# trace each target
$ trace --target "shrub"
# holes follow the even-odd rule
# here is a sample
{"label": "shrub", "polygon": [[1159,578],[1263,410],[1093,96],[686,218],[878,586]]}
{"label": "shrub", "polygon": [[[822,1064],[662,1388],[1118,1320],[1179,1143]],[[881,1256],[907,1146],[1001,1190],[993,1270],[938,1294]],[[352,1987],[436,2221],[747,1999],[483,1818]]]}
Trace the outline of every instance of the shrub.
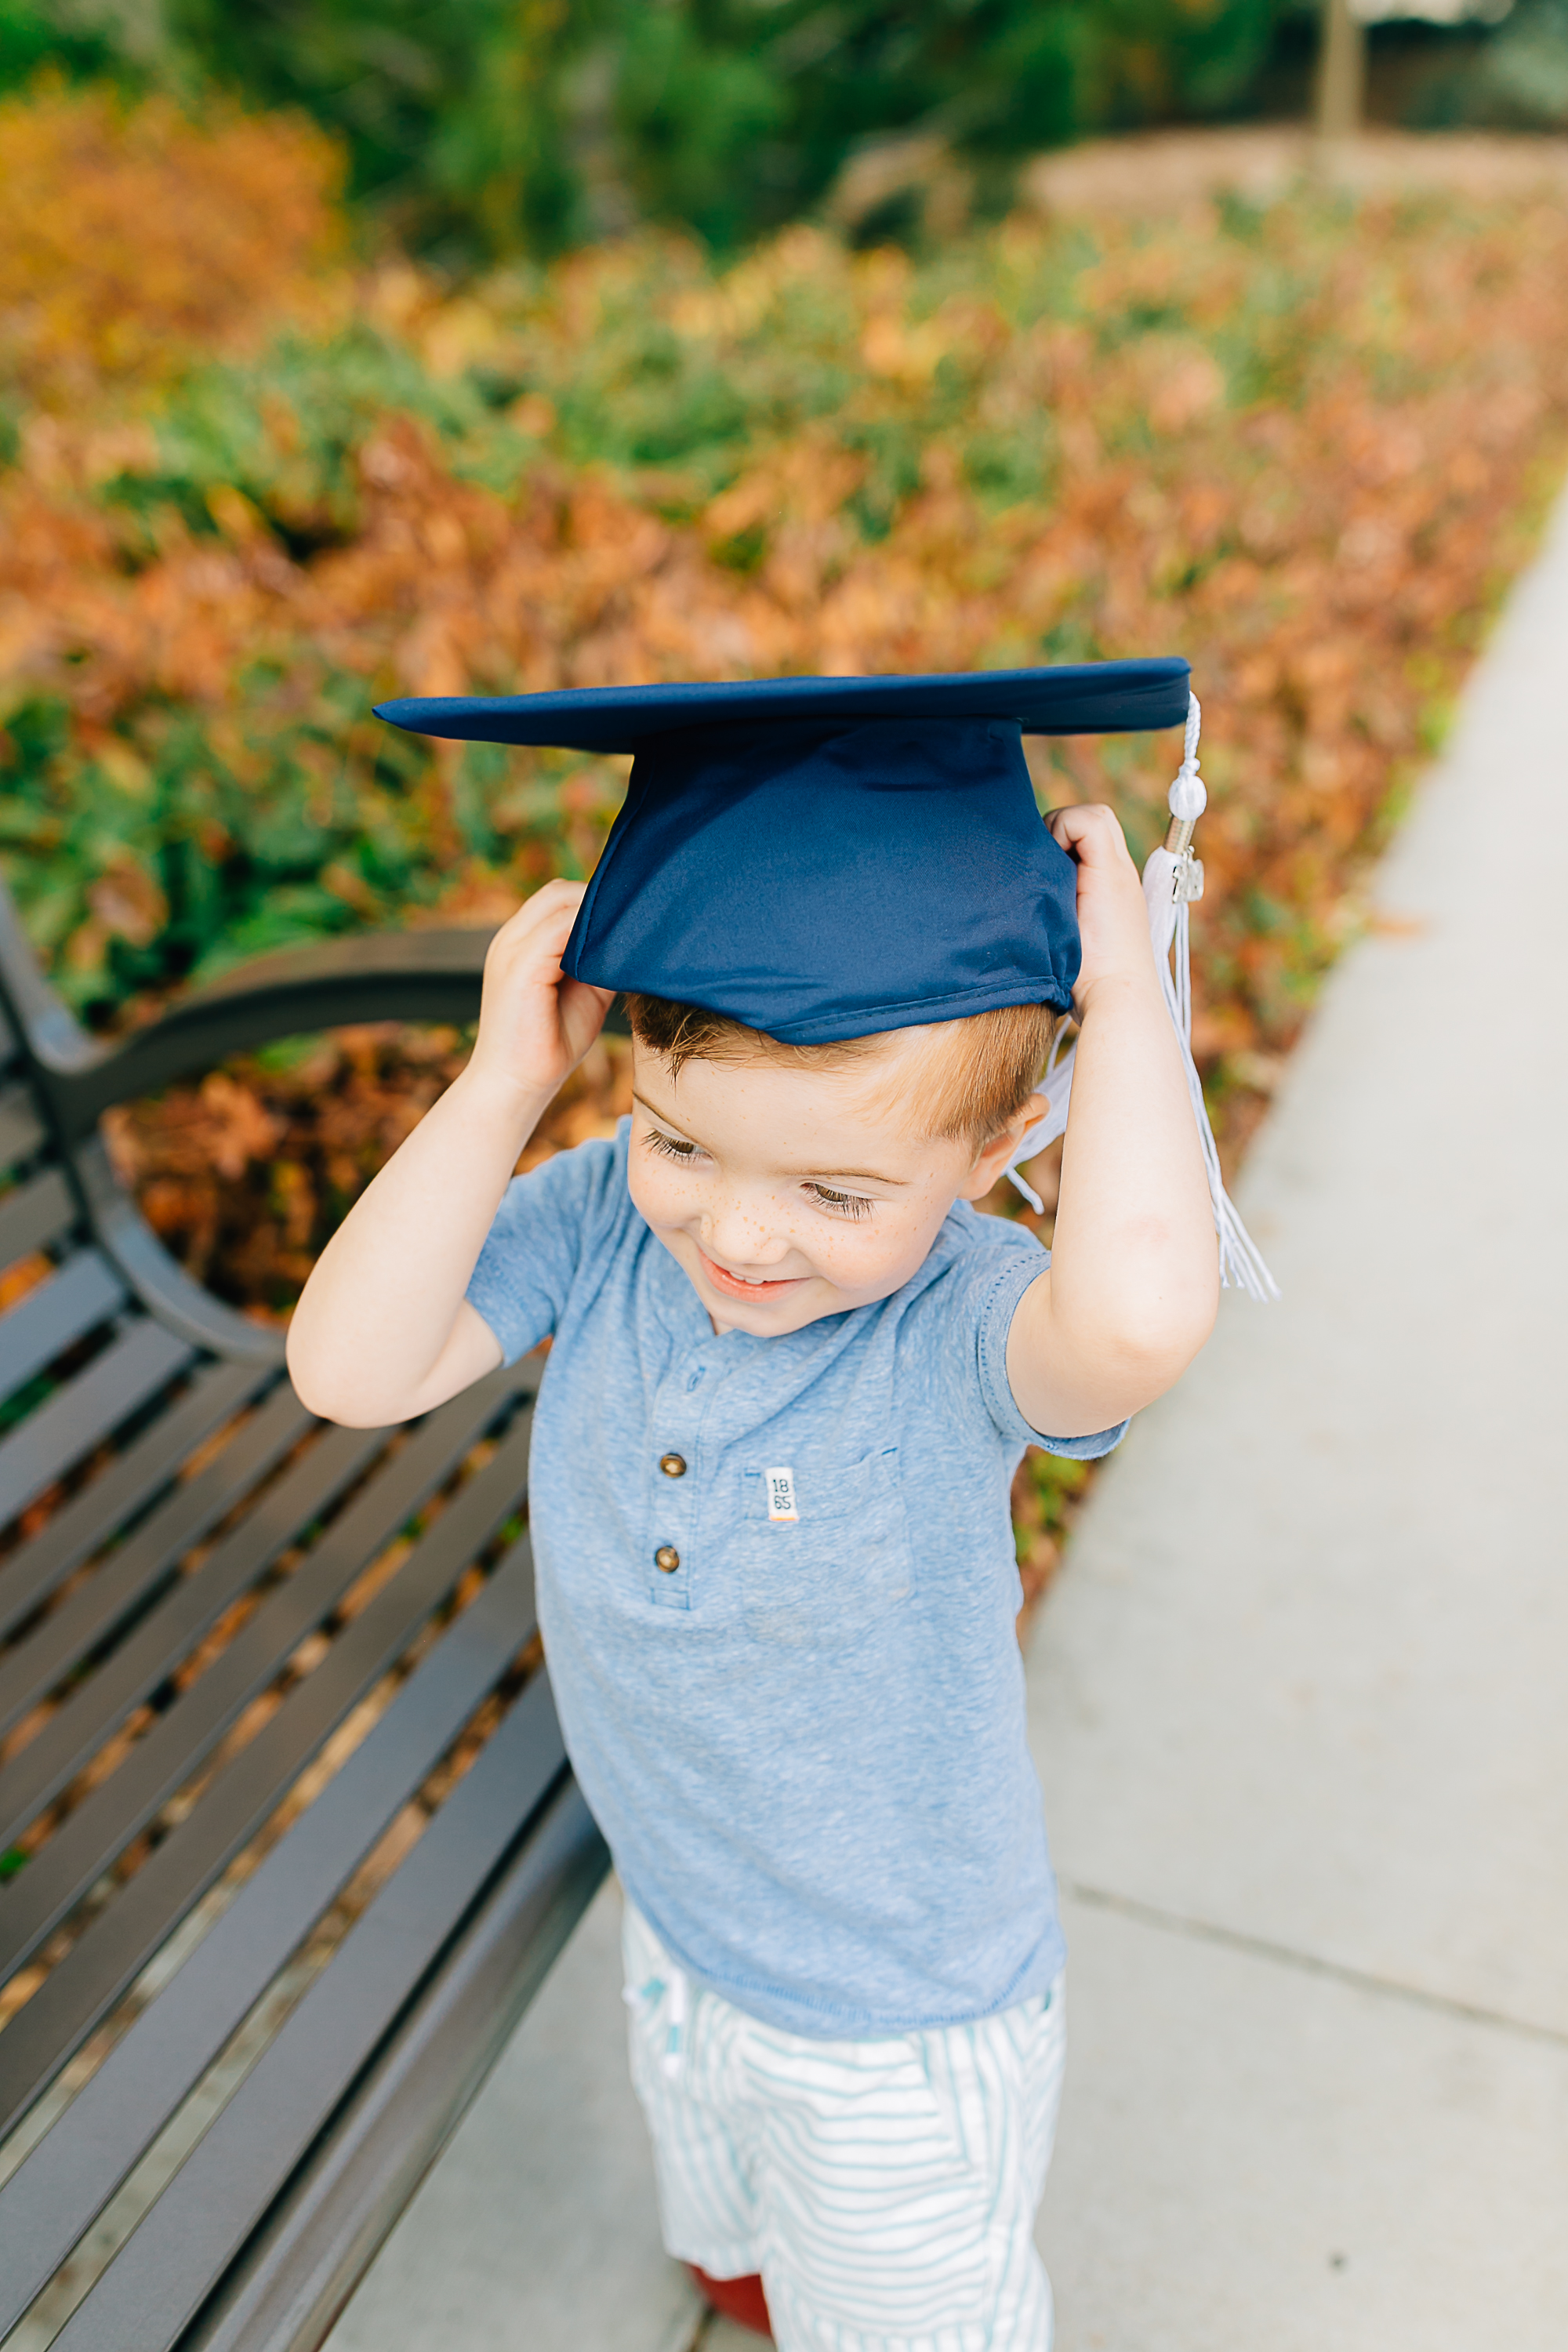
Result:
{"label": "shrub", "polygon": [[[306,110],[344,144],[354,195],[368,200],[404,238],[463,262],[550,251],[640,217],[685,223],[721,247],[767,231],[815,203],[865,143],[915,131],[952,142],[984,174],[1016,155],[1098,127],[1226,110],[1245,97],[1290,0],[468,0],[444,7],[401,0],[163,0],[161,43],[101,32],[70,61],[89,68],[107,47],[121,71],[232,89],[248,105]],[[3,0],[15,16],[17,68],[37,50],[36,5]]]}
{"label": "shrub", "polygon": [[[1568,220],[1544,201],[1350,203],[1304,190],[1259,212],[1239,205],[1161,224],[1050,225],[1021,215],[923,263],[795,228],[731,267],[651,233],[457,297],[401,262],[358,281],[311,275],[316,227],[296,247],[301,320],[255,350],[216,272],[212,320],[229,353],[176,368],[135,313],[141,279],[121,281],[128,324],[68,420],[23,401],[12,464],[0,474],[0,855],[65,988],[100,1014],[264,946],[371,922],[498,911],[550,870],[587,871],[621,788],[618,762],[411,740],[368,717],[384,693],[508,690],[667,676],[942,668],[1183,650],[1207,706],[1199,1044],[1224,1109],[1257,1100],[1353,912],[1356,877],[1429,742],[1564,446]],[[1158,835],[1173,745],[1115,740],[1041,748],[1042,793],[1113,796],[1140,851]],[[280,218],[320,219],[317,149],[287,145],[298,179],[262,178]],[[148,281],[153,315],[200,322],[201,261]],[[181,148],[190,212],[235,180],[217,141]],[[134,160],[148,137],[142,118],[104,116]],[[47,336],[34,341],[36,401],[57,381]],[[140,338],[151,356],[141,386],[117,357]],[[49,232],[70,252],[70,198]]]}
{"label": "shrub", "polygon": [[57,405],[90,399],[114,383],[166,381],[200,349],[262,334],[281,315],[309,315],[322,268],[342,248],[337,151],[302,118],[258,121],[216,105],[200,124],[166,99],[132,105],[106,89],[75,90],[48,82],[30,94],[0,102],[0,373],[10,392]]}

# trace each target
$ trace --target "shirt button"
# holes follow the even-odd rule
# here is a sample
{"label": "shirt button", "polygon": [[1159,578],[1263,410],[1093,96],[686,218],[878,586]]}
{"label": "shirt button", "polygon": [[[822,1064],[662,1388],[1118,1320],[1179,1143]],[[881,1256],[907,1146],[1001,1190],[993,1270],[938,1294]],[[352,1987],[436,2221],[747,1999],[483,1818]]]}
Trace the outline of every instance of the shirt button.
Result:
{"label": "shirt button", "polygon": [[688,1465],[684,1458],[676,1453],[668,1453],[660,1458],[658,1466],[665,1475],[673,1478],[678,1478],[685,1475]]}
{"label": "shirt button", "polygon": [[679,1569],[680,1562],[679,1551],[672,1547],[667,1545],[659,1547],[655,1555],[655,1563],[659,1570],[667,1574],[672,1573]]}

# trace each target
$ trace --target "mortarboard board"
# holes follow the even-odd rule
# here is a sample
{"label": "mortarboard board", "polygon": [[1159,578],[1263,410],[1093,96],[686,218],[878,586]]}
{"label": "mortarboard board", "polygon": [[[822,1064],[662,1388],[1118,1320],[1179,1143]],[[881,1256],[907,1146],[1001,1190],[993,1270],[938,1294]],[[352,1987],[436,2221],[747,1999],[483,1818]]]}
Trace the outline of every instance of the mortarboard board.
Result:
{"label": "mortarboard board", "polygon": [[[1196,777],[1195,706],[1185,660],[1167,658],[925,677],[810,677],[581,689],[509,697],[419,698],[380,704],[376,715],[404,729],[444,738],[634,754],[629,786],[562,960],[566,972],[601,987],[701,1005],[792,1044],[826,1043],[1034,1002],[1068,1013],[1079,961],[1074,865],[1039,820],[1021,735],[1138,731],[1189,722],[1188,751],[1171,803],[1183,839],[1151,898],[1151,919],[1172,1013],[1185,1045],[1185,899],[1194,895],[1190,833],[1205,795]],[[1189,1045],[1189,1080],[1207,1155],[1225,1271],[1258,1295],[1273,1287],[1226,1198]],[[1049,1073],[1050,1114],[1021,1144],[1016,1167],[1065,1126],[1071,1048]]]}
{"label": "mortarboard board", "polygon": [[1183,660],[1149,660],[942,677],[807,677],[388,703],[378,715],[430,734],[635,753],[630,784],[563,961],[567,972],[598,985],[701,1005],[795,1045],[826,1043],[1032,1001],[1068,1012],[1079,964],[1074,865],[1040,824],[1020,733],[1103,732],[1179,725],[1187,712],[1188,668]]}

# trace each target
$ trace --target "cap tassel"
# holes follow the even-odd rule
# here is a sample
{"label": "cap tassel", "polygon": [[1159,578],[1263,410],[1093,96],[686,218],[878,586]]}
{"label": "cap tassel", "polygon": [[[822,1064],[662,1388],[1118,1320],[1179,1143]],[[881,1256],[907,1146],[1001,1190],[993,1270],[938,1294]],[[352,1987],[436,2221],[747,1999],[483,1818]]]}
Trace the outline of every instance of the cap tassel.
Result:
{"label": "cap tassel", "polygon": [[[1216,1149],[1191,1048],[1189,907],[1203,894],[1203,870],[1191,847],[1195,824],[1206,805],[1206,790],[1197,771],[1201,712],[1197,698],[1190,695],[1183,762],[1168,795],[1171,821],[1164,845],[1152,852],[1142,874],[1152,944],[1165,1003],[1181,1046],[1188,1087],[1202,1147],[1218,1240],[1222,1284],[1242,1289],[1259,1302],[1279,1299],[1279,1290],[1225,1190]],[[1005,1173],[1037,1213],[1044,1202],[1017,1171],[1067,1128],[1076,1042],[1064,1047],[1059,1031],[1040,1085],[1049,1102],[1046,1116],[1026,1132]]]}

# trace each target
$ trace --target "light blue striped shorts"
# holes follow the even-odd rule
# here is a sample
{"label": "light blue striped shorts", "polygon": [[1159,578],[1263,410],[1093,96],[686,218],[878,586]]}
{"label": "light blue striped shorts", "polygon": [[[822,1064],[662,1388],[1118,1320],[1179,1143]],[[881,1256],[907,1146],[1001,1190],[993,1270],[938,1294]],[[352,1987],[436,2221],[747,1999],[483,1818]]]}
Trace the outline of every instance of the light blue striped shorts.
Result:
{"label": "light blue striped shorts", "polygon": [[1064,1984],[977,2023],[870,2041],[816,2041],[766,2026],[689,1979],[673,1963],[643,1917],[628,1903],[623,1928],[632,2074],[653,2137],[664,2240],[670,2253],[721,2278],[761,2272],[781,2352],[1049,2352],[1052,2295],[1032,2232],[1054,2139],[1065,2050]]}

